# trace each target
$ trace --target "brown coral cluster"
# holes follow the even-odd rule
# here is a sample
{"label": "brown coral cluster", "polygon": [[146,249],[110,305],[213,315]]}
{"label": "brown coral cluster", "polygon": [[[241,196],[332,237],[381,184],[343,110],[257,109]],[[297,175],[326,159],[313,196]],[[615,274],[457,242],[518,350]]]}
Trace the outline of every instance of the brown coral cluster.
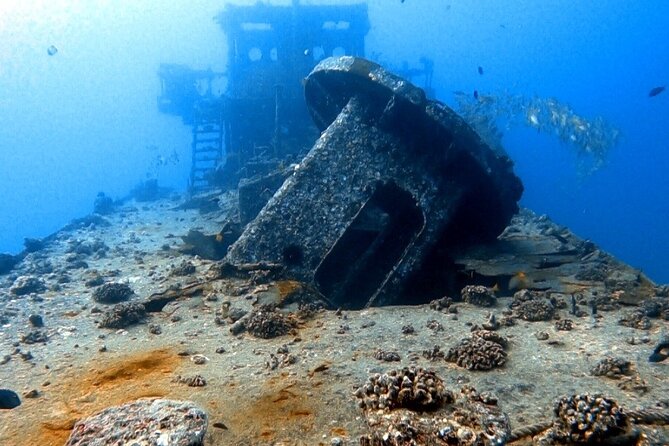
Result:
{"label": "brown coral cluster", "polygon": [[369,377],[368,382],[355,392],[355,396],[360,399],[359,403],[360,407],[374,410],[404,408],[417,411],[427,411],[434,410],[447,403],[453,401],[453,395],[444,388],[443,381],[432,371],[414,367],[406,367],[400,370],[395,370],[382,374],[375,374]]}
{"label": "brown coral cluster", "polygon": [[618,320],[619,325],[642,330],[647,330],[651,328],[652,324],[648,316],[647,316],[641,311],[637,310]]}
{"label": "brown coral cluster", "polygon": [[448,402],[430,414],[418,413],[402,409],[383,414],[379,419],[379,413],[367,412],[368,423],[372,429],[371,433],[360,437],[359,442],[360,446],[396,446],[439,445],[466,446],[488,446],[505,444],[510,434],[510,426],[508,416],[498,408],[496,398],[491,395],[483,393],[479,394],[473,387],[465,386],[457,393],[448,392]]}
{"label": "brown coral cluster", "polygon": [[628,376],[632,375],[632,363],[622,358],[616,358],[606,357],[593,366],[590,371],[590,374],[594,376],[605,376],[612,379],[619,379],[624,376]]}
{"label": "brown coral cluster", "polygon": [[471,370],[487,370],[504,365],[506,361],[507,354],[502,344],[506,344],[506,339],[491,331],[482,330],[474,332],[471,338],[461,340],[459,344],[449,350],[446,356],[447,361],[454,362],[459,366]]}
{"label": "brown coral cluster", "polygon": [[146,310],[143,304],[131,302],[116,304],[109,310],[103,314],[102,319],[99,324],[99,328],[110,328],[114,329],[123,328],[140,322],[144,320],[146,316]]}
{"label": "brown coral cluster", "polygon": [[102,285],[94,290],[92,297],[96,302],[103,303],[116,303],[124,301],[130,298],[135,293],[127,284],[121,283],[111,282]]}
{"label": "brown coral cluster", "polygon": [[282,336],[289,333],[295,326],[294,322],[288,317],[270,306],[265,306],[253,311],[246,322],[246,328],[248,332],[257,337],[267,339]]}
{"label": "brown coral cluster", "polygon": [[207,385],[207,381],[202,375],[197,374],[190,376],[184,376],[178,375],[174,378],[173,382],[179,383],[181,384],[185,384],[190,387],[203,387]]}
{"label": "brown coral cluster", "polygon": [[616,436],[624,432],[627,427],[627,417],[620,406],[614,401],[599,394],[590,395],[586,393],[563,397],[555,402],[554,413],[557,419],[553,427],[553,437],[564,443],[589,444],[599,444],[602,440]]}
{"label": "brown coral cluster", "polygon": [[573,329],[574,325],[573,321],[570,319],[560,319],[555,322],[554,326],[557,331],[570,331]]}
{"label": "brown coral cluster", "polygon": [[473,305],[486,307],[490,307],[495,305],[497,299],[492,289],[479,285],[467,285],[461,291],[461,297],[464,302],[469,303]]}
{"label": "brown coral cluster", "polygon": [[553,319],[556,309],[556,303],[547,297],[546,293],[537,291],[522,290],[515,293],[511,304],[511,308],[515,316],[527,321],[545,321]]}
{"label": "brown coral cluster", "polygon": [[192,262],[184,260],[178,265],[173,267],[169,274],[172,276],[187,276],[196,273],[196,267]]}

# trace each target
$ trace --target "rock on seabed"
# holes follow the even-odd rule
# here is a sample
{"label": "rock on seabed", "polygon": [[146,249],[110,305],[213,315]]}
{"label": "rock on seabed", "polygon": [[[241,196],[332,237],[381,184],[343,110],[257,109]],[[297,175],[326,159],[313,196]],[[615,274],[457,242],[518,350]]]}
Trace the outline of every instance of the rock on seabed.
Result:
{"label": "rock on seabed", "polygon": [[75,425],[66,446],[122,446],[135,444],[157,446],[202,446],[207,427],[207,414],[192,402],[161,399],[142,399],[122,405],[108,408],[90,417],[78,421]]}

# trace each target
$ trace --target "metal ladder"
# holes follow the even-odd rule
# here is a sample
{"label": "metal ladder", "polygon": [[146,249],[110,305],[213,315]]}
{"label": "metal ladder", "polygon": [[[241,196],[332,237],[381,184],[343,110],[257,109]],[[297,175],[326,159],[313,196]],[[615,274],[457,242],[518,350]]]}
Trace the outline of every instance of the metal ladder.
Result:
{"label": "metal ladder", "polygon": [[210,180],[217,167],[222,160],[224,128],[223,123],[223,111],[219,101],[201,101],[196,106],[194,112],[194,119],[192,131],[192,159],[189,188],[191,195],[206,191],[212,187]]}

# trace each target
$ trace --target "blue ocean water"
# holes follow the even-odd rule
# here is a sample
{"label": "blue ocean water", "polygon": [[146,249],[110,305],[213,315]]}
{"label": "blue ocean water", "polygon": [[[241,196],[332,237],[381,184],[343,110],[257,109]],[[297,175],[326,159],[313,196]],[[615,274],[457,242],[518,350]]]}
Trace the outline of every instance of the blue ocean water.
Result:
{"label": "blue ocean water", "polygon": [[[663,1],[627,2],[622,0],[585,2],[527,1],[369,0],[370,31],[366,40],[366,55],[390,66],[417,65],[422,56],[434,60],[433,84],[437,98],[456,108],[454,92],[553,97],[585,117],[601,116],[621,131],[621,137],[600,169],[585,176],[579,168],[578,151],[549,134],[521,125],[504,132],[503,145],[516,163],[516,170],[526,186],[521,204],[550,217],[646,273],[656,282],[669,283],[669,125],[669,91],[649,98],[650,88],[669,84],[669,3]],[[155,101],[160,89],[156,73],[160,62],[183,63],[193,68],[226,71],[226,37],[213,18],[228,2],[208,0],[165,2],[157,0],[94,2],[19,0],[0,2],[0,252],[20,252],[24,237],[41,237],[53,232],[73,218],[89,213],[99,190],[119,198],[140,182],[152,177],[178,191],[185,190],[190,164],[190,130],[177,118],[158,113]],[[289,6],[291,0],[267,3]],[[59,51],[50,56],[48,49],[52,45]],[[313,2],[308,3],[344,4],[353,2]],[[252,0],[232,4],[256,4]]]}

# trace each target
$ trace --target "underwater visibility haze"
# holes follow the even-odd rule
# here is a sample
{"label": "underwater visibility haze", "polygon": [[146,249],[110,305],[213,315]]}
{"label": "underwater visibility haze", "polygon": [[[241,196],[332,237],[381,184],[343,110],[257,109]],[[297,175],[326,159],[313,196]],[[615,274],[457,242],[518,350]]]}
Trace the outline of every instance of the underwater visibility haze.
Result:
{"label": "underwater visibility haze", "polygon": [[[436,98],[457,108],[456,92],[494,97],[554,98],[587,119],[600,116],[620,131],[615,144],[593,172],[581,153],[549,132],[537,132],[532,126],[515,125],[503,132],[502,144],[512,158],[526,189],[521,204],[566,226],[647,273],[655,282],[669,281],[669,183],[665,177],[669,166],[669,95],[648,92],[669,82],[669,39],[666,33],[669,5],[663,1],[566,3],[561,1],[530,2],[412,0],[406,1],[368,1],[371,28],[366,39],[366,56],[390,68],[419,64],[421,57],[434,61],[433,86]],[[0,4],[0,183],[0,251],[18,253],[25,237],[45,237],[71,219],[90,212],[93,199],[100,190],[117,199],[150,176],[180,192],[186,188],[190,159],[190,131],[176,119],[159,113],[155,103],[160,88],[156,74],[159,64],[168,61],[224,73],[227,50],[223,32],[212,19],[226,1],[164,2],[150,0],[109,2],[31,1]]]}
{"label": "underwater visibility haze", "polygon": [[419,446],[584,445],[660,446],[669,444],[669,124],[669,1],[457,0],[5,0],[0,2],[0,445],[76,446],[119,443],[174,445]]}

